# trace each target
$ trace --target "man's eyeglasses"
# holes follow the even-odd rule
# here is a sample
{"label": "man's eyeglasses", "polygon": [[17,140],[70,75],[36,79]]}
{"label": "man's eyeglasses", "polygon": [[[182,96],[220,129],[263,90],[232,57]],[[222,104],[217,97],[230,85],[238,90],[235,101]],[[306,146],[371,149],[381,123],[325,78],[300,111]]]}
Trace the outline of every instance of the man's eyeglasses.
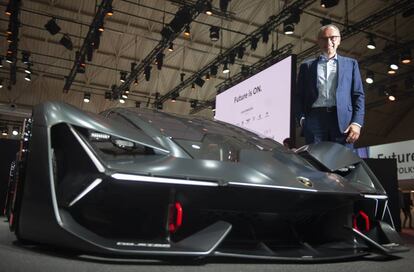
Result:
{"label": "man's eyeglasses", "polygon": [[319,37],[319,40],[328,41],[328,39],[332,41],[333,42],[337,42],[335,41],[339,40],[340,36],[330,36],[328,37]]}

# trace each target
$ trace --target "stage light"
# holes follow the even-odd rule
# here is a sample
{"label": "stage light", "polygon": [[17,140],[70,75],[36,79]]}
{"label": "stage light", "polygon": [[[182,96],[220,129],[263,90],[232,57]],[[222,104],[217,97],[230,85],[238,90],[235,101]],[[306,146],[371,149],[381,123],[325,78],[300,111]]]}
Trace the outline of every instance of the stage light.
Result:
{"label": "stage light", "polygon": [[174,45],[171,41],[169,45],[168,51],[173,52],[174,50]]}
{"label": "stage light", "polygon": [[205,77],[206,82],[207,81],[210,80],[210,75],[208,72]]}
{"label": "stage light", "polygon": [[157,54],[156,57],[156,61],[157,69],[160,70],[162,69],[164,56],[166,56],[161,52]]}
{"label": "stage light", "polygon": [[190,30],[190,26],[188,25],[185,27],[184,36],[189,37],[191,34]]}
{"label": "stage light", "polygon": [[26,72],[24,73],[31,74],[32,73],[31,66],[32,66],[31,63],[27,63],[27,65],[24,71]]}
{"label": "stage light", "polygon": [[55,18],[53,18],[49,20],[44,26],[46,29],[47,30],[48,30],[51,35],[54,35],[58,33],[61,29],[57,23]]}
{"label": "stage light", "polygon": [[83,100],[85,103],[89,103],[91,98],[91,94],[89,93],[84,93],[84,97]]}
{"label": "stage light", "polygon": [[336,6],[338,4],[339,0],[321,0],[320,3],[321,7],[326,8],[330,8]]}
{"label": "stage light", "polygon": [[242,59],[244,55],[245,49],[244,47],[240,45],[237,49],[237,57],[240,59]]}
{"label": "stage light", "polygon": [[124,71],[120,71],[120,82],[124,83],[126,79],[127,74],[128,73]]}
{"label": "stage light", "polygon": [[251,50],[254,51],[257,49],[258,40],[260,40],[256,37],[252,37],[250,41],[251,43]]}
{"label": "stage light", "polygon": [[220,28],[216,26],[211,26],[210,29],[210,37],[211,41],[218,41],[220,36]]}
{"label": "stage light", "polygon": [[20,131],[19,127],[13,127],[12,131],[12,135],[17,136],[19,133],[19,129]]}
{"label": "stage light", "polygon": [[152,67],[148,65],[148,67],[147,65],[144,69],[145,80],[148,81],[150,80],[151,75],[151,71]]}
{"label": "stage light", "polygon": [[194,91],[195,89],[195,85],[194,81],[191,85],[191,90]]}
{"label": "stage light", "polygon": [[1,128],[1,132],[2,136],[7,136],[8,134],[8,130],[7,126],[5,126]]}
{"label": "stage light", "polygon": [[0,68],[4,67],[3,66],[3,56],[0,56]]}
{"label": "stage light", "polygon": [[228,55],[228,60],[229,64],[233,64],[235,63],[236,53],[235,51],[231,51]]}
{"label": "stage light", "polygon": [[198,104],[198,100],[191,100],[190,103],[190,107],[192,108],[196,108]]}
{"label": "stage light", "polygon": [[127,99],[128,98],[128,94],[126,93],[124,93],[120,96],[124,99]]}
{"label": "stage light", "polygon": [[0,89],[3,88],[3,79],[0,79]]}
{"label": "stage light", "polygon": [[220,0],[219,5],[220,9],[222,12],[226,12],[228,7],[229,1],[230,0]]}
{"label": "stage light", "polygon": [[9,51],[8,54],[6,56],[6,62],[11,64],[12,62],[13,64],[13,57]]}
{"label": "stage light", "polygon": [[68,34],[64,34],[60,40],[60,44],[62,44],[65,48],[69,50],[73,50],[73,44],[69,35]]}
{"label": "stage light", "polygon": [[102,21],[99,26],[98,29],[99,32],[104,32],[104,30],[105,30],[103,21]]}
{"label": "stage light", "polygon": [[293,34],[295,28],[293,23],[287,22],[285,21],[283,24],[283,28],[284,34],[289,35]]}
{"label": "stage light", "polygon": [[210,1],[206,1],[208,2],[205,2],[205,13],[210,16],[213,14],[212,9],[212,3]]}
{"label": "stage light", "polygon": [[366,80],[365,78],[366,83],[371,84],[374,82],[374,73],[371,71],[367,71],[366,76]]}
{"label": "stage light", "polygon": [[180,73],[180,81],[183,82],[184,81],[185,73]]}
{"label": "stage light", "polygon": [[25,80],[30,82],[31,80],[31,74],[26,74],[25,79]]}
{"label": "stage light", "polygon": [[22,61],[24,64],[28,64],[30,62],[29,57],[30,59],[30,52],[24,51],[22,51]]}
{"label": "stage light", "polygon": [[210,68],[210,72],[211,76],[216,76],[218,72],[218,67],[216,65],[212,65]]}
{"label": "stage light", "polygon": [[401,61],[403,64],[407,64],[411,63],[412,56],[411,55],[411,51],[408,47],[408,49],[405,49],[401,54]]}
{"label": "stage light", "polygon": [[136,77],[134,81],[134,85],[137,86],[138,84],[138,77]]}
{"label": "stage light", "polygon": [[122,98],[119,98],[119,103],[124,104],[125,102],[126,101]]}
{"label": "stage light", "polygon": [[372,50],[376,49],[376,44],[374,40],[374,38],[371,34],[368,38],[367,48]]}
{"label": "stage light", "polygon": [[112,16],[113,14],[113,9],[112,4],[109,4],[106,11],[106,15],[108,16]]}
{"label": "stage light", "polygon": [[203,87],[203,86],[205,82],[206,81],[201,78],[201,77],[197,77],[194,81],[194,83],[198,85],[199,87]]}
{"label": "stage light", "polygon": [[223,66],[223,70],[222,73],[226,74],[230,72],[227,62],[225,62]]}
{"label": "stage light", "polygon": [[171,94],[171,102],[175,103],[178,97],[179,97],[179,93],[177,92],[175,92]]}
{"label": "stage light", "polygon": [[112,98],[112,93],[110,91],[106,91],[105,94],[105,99],[107,100],[111,100]]}
{"label": "stage light", "polygon": [[268,29],[263,29],[261,35],[262,33],[262,39],[263,43],[267,44],[269,40],[269,36],[270,32]]}

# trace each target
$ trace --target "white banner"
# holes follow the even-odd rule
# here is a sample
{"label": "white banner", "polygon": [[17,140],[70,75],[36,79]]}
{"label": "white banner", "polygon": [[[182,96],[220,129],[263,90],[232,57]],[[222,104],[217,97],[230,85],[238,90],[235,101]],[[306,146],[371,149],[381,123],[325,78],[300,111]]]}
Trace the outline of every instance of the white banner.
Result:
{"label": "white banner", "polygon": [[397,163],[398,171],[398,180],[414,179],[414,140],[409,140],[411,141],[406,141],[387,144],[374,146],[369,146],[368,154],[370,158],[375,158],[382,159],[387,158],[396,159]]}

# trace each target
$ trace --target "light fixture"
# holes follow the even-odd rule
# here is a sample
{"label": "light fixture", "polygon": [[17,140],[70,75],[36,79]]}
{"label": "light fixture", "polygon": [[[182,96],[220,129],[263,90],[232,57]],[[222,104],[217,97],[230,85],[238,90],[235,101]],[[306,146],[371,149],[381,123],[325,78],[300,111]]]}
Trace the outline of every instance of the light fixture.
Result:
{"label": "light fixture", "polygon": [[368,39],[367,48],[371,50],[377,49],[376,48],[376,44],[374,40],[374,37],[371,35],[369,35]]}
{"label": "light fixture", "polygon": [[396,74],[396,70],[394,70],[389,67],[388,71],[386,72],[390,75],[392,75]]}
{"label": "light fixture", "polygon": [[26,64],[30,63],[30,52],[26,51],[22,51],[22,61],[25,65]]}
{"label": "light fixture", "polygon": [[112,4],[109,4],[108,8],[107,6],[106,15],[108,16],[112,16],[113,14],[113,9]]}
{"label": "light fixture", "polygon": [[84,93],[84,97],[83,100],[85,103],[89,103],[91,98],[91,94],[89,93]]}
{"label": "light fixture", "polygon": [[237,49],[237,56],[240,60],[241,59],[244,57],[245,48],[244,47],[240,45]]}
{"label": "light fixture", "polygon": [[261,33],[262,35],[262,39],[263,43],[267,44],[269,40],[269,36],[270,32],[268,29],[263,29]]}
{"label": "light fixture", "polygon": [[371,71],[367,71],[366,76],[366,80],[365,78],[366,83],[371,84],[374,82],[374,73]]}
{"label": "light fixture", "polygon": [[125,103],[125,100],[121,97],[119,100],[120,103],[123,104]]}
{"label": "light fixture", "polygon": [[174,46],[173,42],[170,42],[168,49],[168,51],[173,52],[174,50]]}
{"label": "light fixture", "polygon": [[184,81],[185,73],[180,73],[180,81],[183,82]]}
{"label": "light fixture", "polygon": [[162,69],[164,56],[166,56],[161,52],[157,54],[156,57],[156,61],[157,69],[160,70]]}
{"label": "light fixture", "polygon": [[330,8],[336,6],[338,4],[339,0],[321,0],[320,3],[321,7],[326,8]]}
{"label": "light fixture", "polygon": [[7,126],[5,126],[1,128],[1,132],[2,136],[7,136],[8,134],[8,130]]}
{"label": "light fixture", "polygon": [[65,48],[69,50],[73,50],[73,44],[69,35],[68,34],[64,34],[60,40],[60,44],[62,44]]}
{"label": "light fixture", "polygon": [[401,56],[401,61],[403,64],[407,64],[411,63],[412,56],[411,55],[411,51],[409,48],[402,51]]}
{"label": "light fixture", "polygon": [[218,67],[216,65],[212,65],[210,68],[210,72],[211,76],[216,76],[218,72]]}
{"label": "light fixture", "polygon": [[205,77],[206,82],[207,81],[210,80],[210,73],[207,73]]}
{"label": "light fixture", "polygon": [[51,35],[54,35],[58,33],[61,29],[57,23],[55,18],[53,18],[49,20],[44,26],[46,29],[47,30],[48,30]]}
{"label": "light fixture", "polygon": [[252,37],[250,41],[251,43],[251,50],[254,51],[257,49],[258,41],[259,39],[256,37]]}
{"label": "light fixture", "polygon": [[190,30],[190,26],[188,25],[185,27],[184,36],[189,37],[191,34]]}
{"label": "light fixture", "polygon": [[198,85],[199,87],[203,87],[203,86],[205,82],[206,81],[201,78],[201,77],[197,77],[194,81],[194,83]]}
{"label": "light fixture", "polygon": [[175,92],[171,94],[171,102],[175,103],[178,97],[179,97],[179,93],[177,92]]}
{"label": "light fixture", "polygon": [[294,24],[289,22],[286,22],[286,20],[283,24],[283,28],[284,34],[289,35],[293,34],[294,32]]}
{"label": "light fixture", "polygon": [[210,16],[213,14],[212,9],[212,5],[211,1],[206,1],[205,4],[205,13]]}
{"label": "light fixture", "polygon": [[3,88],[3,79],[0,79],[0,89]]}
{"label": "light fixture", "polygon": [[26,72],[24,73],[31,74],[32,73],[31,66],[33,65],[31,63],[27,63],[27,65],[24,71]]}
{"label": "light fixture", "polygon": [[3,66],[3,56],[0,56],[0,68],[4,67]]}
{"label": "light fixture", "polygon": [[218,41],[219,39],[220,28],[217,26],[211,26],[210,29],[210,37],[211,41]]}
{"label": "light fixture", "polygon": [[31,80],[31,74],[26,74],[25,79],[25,80],[30,82]]}
{"label": "light fixture", "polygon": [[12,131],[12,135],[17,136],[19,133],[19,127],[13,127]]}
{"label": "light fixture", "polygon": [[123,93],[121,96],[121,98],[126,99],[128,98],[128,94],[127,93]]}
{"label": "light fixture", "polygon": [[198,104],[198,100],[194,99],[195,100],[191,100],[190,103],[190,107],[192,108],[196,108]]}
{"label": "light fixture", "polygon": [[136,87],[138,84],[138,77],[135,77],[134,84]]}
{"label": "light fixture", "polygon": [[105,30],[103,21],[102,21],[98,28],[99,33],[100,32],[104,32],[104,30]]}
{"label": "light fixture", "polygon": [[6,56],[6,62],[11,64],[12,62],[13,64],[13,57],[11,53],[8,53]]}
{"label": "light fixture", "polygon": [[120,82],[124,83],[126,79],[127,74],[128,73],[124,71],[120,71]]}
{"label": "light fixture", "polygon": [[105,94],[105,96],[104,96],[106,100],[111,100],[112,98],[112,92],[108,91],[106,91]]}
{"label": "light fixture", "polygon": [[195,88],[195,84],[194,81],[191,85],[191,90],[193,90],[194,92]]}
{"label": "light fixture", "polygon": [[222,73],[226,74],[230,72],[227,62],[225,62],[223,66],[223,70]]}

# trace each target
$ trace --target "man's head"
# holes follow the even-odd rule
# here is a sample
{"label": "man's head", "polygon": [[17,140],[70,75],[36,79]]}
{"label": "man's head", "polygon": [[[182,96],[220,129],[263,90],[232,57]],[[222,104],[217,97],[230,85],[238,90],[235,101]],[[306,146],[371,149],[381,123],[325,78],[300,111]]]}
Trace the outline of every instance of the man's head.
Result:
{"label": "man's head", "polygon": [[319,29],[318,36],[318,43],[321,50],[324,53],[330,58],[334,56],[339,45],[341,40],[339,28],[332,24],[328,25],[323,26]]}

